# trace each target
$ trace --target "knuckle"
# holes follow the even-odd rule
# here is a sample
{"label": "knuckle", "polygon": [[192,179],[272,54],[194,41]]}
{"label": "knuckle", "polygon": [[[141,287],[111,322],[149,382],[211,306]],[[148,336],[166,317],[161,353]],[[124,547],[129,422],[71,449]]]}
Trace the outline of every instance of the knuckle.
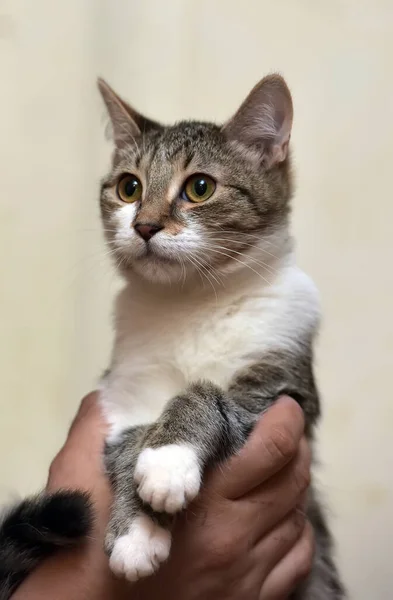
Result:
{"label": "knuckle", "polygon": [[302,494],[306,492],[311,482],[311,452],[308,444],[304,438],[303,438],[300,443],[299,449],[296,460],[294,463],[294,467],[293,471],[297,489],[300,494]]}
{"label": "knuckle", "polygon": [[311,527],[308,523],[304,535],[300,543],[299,544],[298,553],[297,570],[296,574],[299,581],[304,579],[308,577],[312,571],[314,560],[314,537],[313,532]]}
{"label": "knuckle", "polygon": [[64,452],[65,451],[61,450],[60,451],[55,457],[52,461],[49,467],[48,472],[48,481],[55,481],[58,474],[62,469],[62,465],[64,461]]}
{"label": "knuckle", "polygon": [[305,437],[303,437],[300,442],[299,447],[299,453],[301,457],[304,462],[304,464],[310,467],[311,463],[311,459],[312,455],[310,446]]}
{"label": "knuckle", "polygon": [[303,494],[309,487],[311,482],[311,477],[310,468],[305,465],[300,465],[295,471],[295,479],[297,490],[299,494]]}
{"label": "knuckle", "polygon": [[305,524],[305,516],[299,511],[295,509],[290,514],[281,525],[279,537],[284,544],[289,544],[292,546],[296,544],[300,540],[304,530]]}
{"label": "knuckle", "polygon": [[273,461],[288,462],[294,457],[297,451],[297,441],[289,428],[281,426],[282,427],[276,427],[271,429],[270,436],[265,441],[267,450],[269,453]]}
{"label": "knuckle", "polygon": [[87,420],[91,420],[97,410],[99,411],[99,406],[97,402],[97,392],[92,392],[83,398],[80,403],[78,411],[70,427],[69,432],[69,437],[73,435],[75,431],[77,431],[82,423],[83,423]]}
{"label": "knuckle", "polygon": [[56,457],[49,466],[48,475],[49,480],[53,480],[54,477],[57,471],[57,468]]}
{"label": "knuckle", "polygon": [[296,540],[300,538],[303,532],[305,527],[306,519],[304,512],[298,509],[295,509],[293,513],[292,520],[292,525],[295,532],[296,538]]}
{"label": "knuckle", "polygon": [[90,411],[95,404],[96,402],[96,394],[97,393],[93,392],[83,398],[80,405],[80,411],[84,414]]}
{"label": "knuckle", "polygon": [[53,459],[50,465],[49,470],[51,472],[56,472],[61,466],[64,460],[64,448],[65,447],[61,448],[57,454]]}

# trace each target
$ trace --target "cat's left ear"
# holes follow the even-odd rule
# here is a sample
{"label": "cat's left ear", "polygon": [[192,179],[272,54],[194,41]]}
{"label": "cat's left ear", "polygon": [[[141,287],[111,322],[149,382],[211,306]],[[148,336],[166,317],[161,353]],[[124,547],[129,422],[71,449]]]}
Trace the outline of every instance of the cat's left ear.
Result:
{"label": "cat's left ear", "polygon": [[293,118],[293,106],[290,92],[282,76],[275,74],[263,78],[253,89],[233,117],[224,125],[222,130],[229,139],[237,141],[259,153],[264,164],[268,168],[282,162],[287,158]]}
{"label": "cat's left ear", "polygon": [[107,108],[111,122],[113,131],[113,135],[116,146],[120,147],[145,133],[153,128],[157,129],[161,127],[159,124],[143,116],[134,109],[119,96],[114,91],[103,79],[99,78],[97,83],[99,90]]}

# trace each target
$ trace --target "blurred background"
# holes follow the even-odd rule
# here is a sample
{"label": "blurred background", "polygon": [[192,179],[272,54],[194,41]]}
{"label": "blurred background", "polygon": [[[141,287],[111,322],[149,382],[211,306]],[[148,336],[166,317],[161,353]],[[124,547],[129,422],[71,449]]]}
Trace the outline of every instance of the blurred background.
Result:
{"label": "blurred background", "polygon": [[317,352],[318,374],[325,405],[318,446],[322,464],[318,476],[330,509],[341,569],[353,599],[389,600],[392,596],[393,502],[392,395],[391,386],[393,335],[392,303],[393,283],[391,228],[393,223],[392,174],[393,106],[393,3],[389,0],[118,0],[33,0],[0,0],[0,165],[0,368],[1,372],[0,419],[0,500],[37,490],[45,480],[49,462],[59,448],[81,397],[94,387],[107,362],[111,344],[110,304],[118,283],[107,258],[100,230],[97,202],[99,179],[108,165],[110,146],[105,140],[105,112],[94,83],[100,74],[136,107],[152,117],[169,122],[183,118],[223,120],[231,115],[256,81],[273,69],[285,75],[293,93],[295,109],[293,144],[297,176],[294,218],[299,262],[316,280],[322,295],[324,321]]}

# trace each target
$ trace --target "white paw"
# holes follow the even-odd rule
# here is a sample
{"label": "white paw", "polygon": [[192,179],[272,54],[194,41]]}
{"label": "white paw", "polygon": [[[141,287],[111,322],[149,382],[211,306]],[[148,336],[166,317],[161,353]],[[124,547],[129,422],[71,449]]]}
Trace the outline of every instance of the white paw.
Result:
{"label": "white paw", "polygon": [[134,477],[138,485],[138,493],[142,500],[150,505],[155,511],[160,512],[174,513],[184,508],[199,492],[201,480],[201,472],[196,453],[190,446],[173,444],[155,448],[145,448],[139,456],[136,466]]}
{"label": "white paw", "polygon": [[132,524],[128,533],[118,538],[115,543],[111,554],[109,563],[112,571],[117,577],[124,577],[129,581],[133,582],[143,577],[151,575],[158,569],[160,564],[168,558],[171,544],[171,533],[156,524],[146,515],[139,515]]}

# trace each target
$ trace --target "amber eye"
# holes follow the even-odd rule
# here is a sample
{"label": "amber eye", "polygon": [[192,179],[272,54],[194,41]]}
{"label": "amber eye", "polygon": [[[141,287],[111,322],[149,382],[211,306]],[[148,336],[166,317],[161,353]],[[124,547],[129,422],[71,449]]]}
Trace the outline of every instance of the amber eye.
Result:
{"label": "amber eye", "polygon": [[197,203],[205,201],[211,197],[216,189],[216,185],[214,180],[210,177],[206,175],[202,174],[197,174],[192,176],[187,180],[184,188],[182,194],[182,198],[192,202]]}
{"label": "amber eye", "polygon": [[117,188],[117,192],[118,196],[123,202],[130,203],[140,200],[142,193],[142,185],[140,181],[136,176],[131,174],[126,175],[122,176],[118,183]]}

